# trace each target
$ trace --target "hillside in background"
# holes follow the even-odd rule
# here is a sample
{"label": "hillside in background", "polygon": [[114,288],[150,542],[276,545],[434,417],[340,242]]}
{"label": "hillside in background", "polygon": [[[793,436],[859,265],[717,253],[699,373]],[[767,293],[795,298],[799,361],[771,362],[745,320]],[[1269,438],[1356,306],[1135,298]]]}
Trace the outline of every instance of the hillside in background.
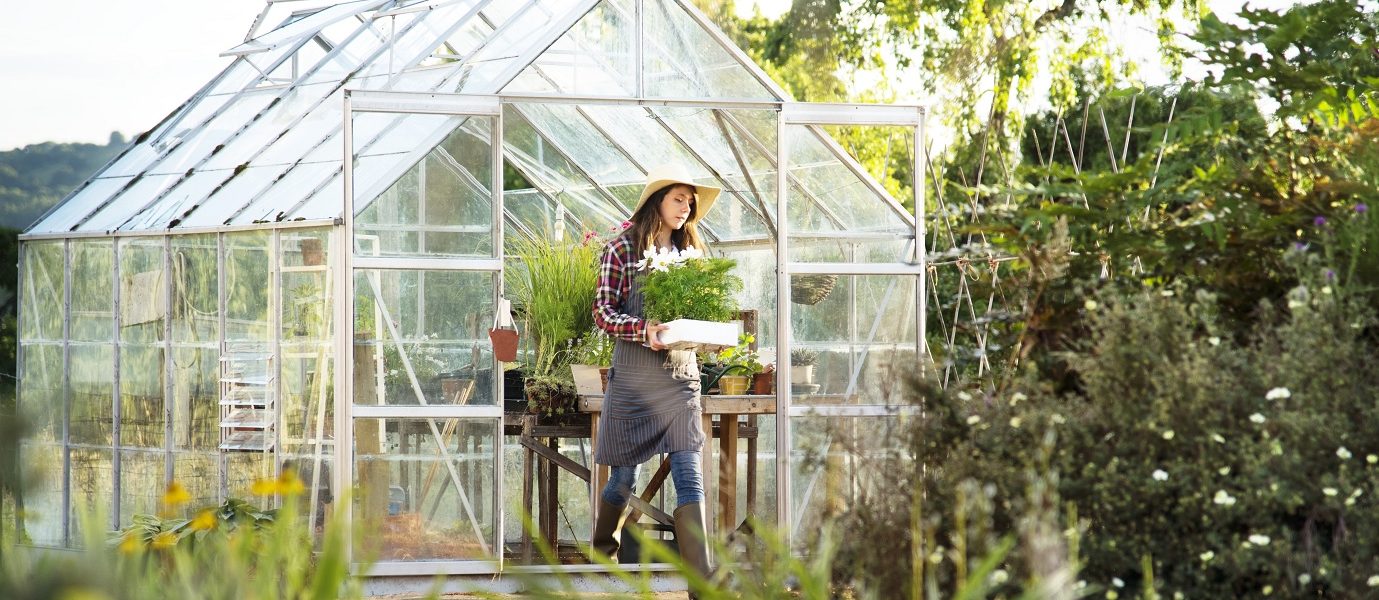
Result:
{"label": "hillside in background", "polygon": [[0,226],[23,230],[30,225],[46,211],[65,197],[125,147],[128,141],[118,132],[112,132],[108,144],[60,143],[46,142],[0,153]]}

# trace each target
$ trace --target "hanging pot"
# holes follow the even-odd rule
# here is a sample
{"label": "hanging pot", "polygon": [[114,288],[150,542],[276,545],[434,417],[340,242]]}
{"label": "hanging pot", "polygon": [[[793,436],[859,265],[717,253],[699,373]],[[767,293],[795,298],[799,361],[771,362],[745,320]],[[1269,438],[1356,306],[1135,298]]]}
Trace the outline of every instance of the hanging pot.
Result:
{"label": "hanging pot", "polygon": [[492,345],[495,358],[503,362],[511,362],[516,361],[519,336],[512,319],[510,302],[504,298],[499,300],[499,309],[495,314],[494,326],[489,330],[489,335]]}

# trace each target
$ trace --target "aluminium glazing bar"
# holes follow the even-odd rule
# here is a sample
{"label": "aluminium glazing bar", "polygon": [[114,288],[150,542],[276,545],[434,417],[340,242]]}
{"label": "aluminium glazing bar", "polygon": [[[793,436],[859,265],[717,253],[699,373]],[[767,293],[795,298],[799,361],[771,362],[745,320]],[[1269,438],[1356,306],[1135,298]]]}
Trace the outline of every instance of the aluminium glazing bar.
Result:
{"label": "aluminium glazing bar", "polygon": [[[928,259],[925,246],[927,232],[926,221],[926,188],[925,166],[927,162],[926,125],[928,112],[922,112],[919,124],[914,129],[912,156],[913,162],[914,184],[912,185],[914,197],[915,247],[914,261],[922,271],[916,282],[917,321],[916,342],[920,357],[932,360],[927,341],[927,277]],[[921,374],[927,373],[927,369],[921,369]]]}
{"label": "aluminium glazing bar", "polygon": [[[63,480],[62,509],[62,534],[64,546],[71,546],[71,496],[72,492],[71,463],[71,370],[70,318],[71,310],[71,275],[72,271],[69,257],[71,240],[63,240],[63,255],[64,267],[63,271],[62,328],[62,411],[63,417],[62,432]],[[112,402],[118,408],[118,384],[112,393]],[[111,333],[118,335],[118,329]],[[118,424],[118,416],[114,422]],[[51,275],[47,278],[51,281]]]}
{"label": "aluminium glazing bar", "polygon": [[923,273],[923,265],[918,265],[894,262],[884,263],[812,263],[790,262],[789,267],[791,274],[826,274],[849,275],[917,275]]}
{"label": "aluminium glazing bar", "polygon": [[398,270],[442,270],[496,272],[502,268],[501,259],[461,258],[385,257],[355,257],[354,262],[354,270],[375,269]]}
{"label": "aluminium glazing bar", "polygon": [[[529,46],[494,79],[495,83],[492,89],[497,90],[502,90],[516,78],[527,65],[533,64],[536,59],[554,44],[581,19],[595,7],[602,0],[581,0],[558,21],[553,27],[548,27],[545,35]],[[504,27],[516,20],[515,15],[505,23]]]}
{"label": "aluminium glazing bar", "polygon": [[923,414],[923,408],[916,405],[899,405],[879,404],[877,405],[835,405],[813,406],[796,406],[789,408],[788,417],[869,417],[918,416]]}
{"label": "aluminium glazing bar", "polygon": [[[333,490],[353,490],[353,390],[354,353],[353,349],[354,329],[354,223],[352,93],[345,89],[342,100],[342,202],[341,225],[333,231],[336,241],[334,254],[338,256],[335,277],[334,339],[337,361],[334,377],[336,394],[334,451],[335,462]],[[345,526],[344,561],[349,564],[353,556],[353,500],[346,498],[337,509]]]}
{"label": "aluminium glazing bar", "polygon": [[[791,522],[792,506],[792,424],[789,416],[792,403],[790,373],[790,347],[793,337],[789,296],[780,292],[790,289],[790,273],[787,258],[789,247],[789,219],[780,219],[779,233],[776,237],[776,270],[777,280],[776,309],[776,330],[777,334],[776,355],[777,374],[776,399],[777,410],[775,447],[776,455],[776,482],[777,520],[775,525],[785,538],[783,543],[790,548],[790,533],[785,526]],[[785,121],[777,116],[776,172],[777,182],[777,215],[786,215],[789,193],[788,164],[789,160]]]}
{"label": "aluminium glazing bar", "polygon": [[[505,274],[502,267],[505,259],[504,226],[504,186],[503,149],[504,121],[500,110],[490,126],[491,200],[494,244],[493,255],[500,268],[494,284],[494,305],[496,313],[504,297],[503,285]],[[492,486],[491,506],[497,507],[502,505],[502,494],[503,486],[499,474],[503,473],[503,418],[501,412],[501,403],[504,396],[503,377],[491,377],[491,396],[499,403],[500,413],[494,422],[495,477],[499,482]],[[503,538],[504,532],[504,511],[497,510],[493,544],[498,550],[498,570],[501,571],[505,557]],[[490,373],[502,373],[502,363],[491,355]]]}
{"label": "aluminium glazing bar", "polygon": [[758,82],[775,96],[779,101],[788,101],[791,97],[786,91],[761,69],[759,65],[744,53],[742,49],[726,36],[724,32],[710,21],[693,3],[682,0],[674,0],[699,26],[702,31],[706,34],[750,73]]}
{"label": "aluminium glazing bar", "polygon": [[490,95],[459,94],[417,92],[403,92],[379,90],[351,89],[353,107],[356,112],[447,114],[456,114],[468,116],[498,116],[502,108],[498,97]]}
{"label": "aluminium glazing bar", "polygon": [[415,405],[356,405],[352,410],[353,418],[358,419],[398,419],[503,418],[503,409],[501,405],[484,406],[476,405],[446,405],[419,404]]}
{"label": "aluminium glazing bar", "polygon": [[[163,236],[164,304],[167,308],[163,320],[163,329],[164,373],[163,377],[164,391],[164,478],[163,482],[164,486],[171,483],[175,474],[174,450],[176,409],[174,383],[176,375],[176,364],[174,358],[173,334],[174,290],[176,275],[173,262],[171,236]],[[270,287],[275,282],[270,281]]]}
{"label": "aluminium glazing bar", "polygon": [[102,239],[129,237],[148,237],[152,235],[165,235],[174,236],[221,233],[245,231],[260,231],[272,229],[283,229],[325,227],[337,224],[335,219],[281,221],[238,225],[165,230],[154,233],[146,230],[142,231],[87,232],[24,234],[18,238],[23,241],[101,238]]}

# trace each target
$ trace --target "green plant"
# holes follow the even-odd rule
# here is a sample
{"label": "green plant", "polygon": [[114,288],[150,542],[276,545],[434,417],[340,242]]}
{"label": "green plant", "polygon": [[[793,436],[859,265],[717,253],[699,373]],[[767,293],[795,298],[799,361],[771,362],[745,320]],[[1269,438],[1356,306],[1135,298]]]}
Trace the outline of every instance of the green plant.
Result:
{"label": "green plant", "polygon": [[528,400],[528,413],[550,416],[561,415],[578,412],[578,393],[573,383],[566,378],[550,374],[541,374],[528,377],[525,381],[525,393]]}
{"label": "green plant", "polygon": [[577,340],[572,340],[568,360],[569,364],[580,364],[606,367],[611,366],[615,340],[605,332],[595,327],[588,331]]}
{"label": "green plant", "polygon": [[684,319],[725,322],[737,317],[738,307],[734,295],[742,289],[743,283],[740,278],[730,273],[737,263],[732,259],[706,257],[698,249],[690,248],[683,251],[647,251],[643,259],[635,266],[645,272],[642,288],[644,314],[648,318],[663,322]]}
{"label": "green plant", "polygon": [[805,366],[816,365],[818,361],[818,353],[813,350],[805,348],[797,348],[790,351],[791,366]]}
{"label": "green plant", "polygon": [[541,239],[524,239],[513,242],[509,255],[516,259],[508,270],[509,282],[518,310],[524,314],[525,331],[536,347],[530,366],[532,374],[555,374],[568,364],[569,352],[563,352],[571,342],[594,326],[592,309],[598,272],[598,258],[601,248],[594,243],[571,243],[551,242]]}
{"label": "green plant", "polygon": [[720,351],[717,356],[718,362],[723,367],[721,375],[730,375],[735,371],[741,375],[751,376],[762,372],[763,368],[758,351],[750,347],[755,341],[753,334],[745,333],[740,335],[737,345]]}

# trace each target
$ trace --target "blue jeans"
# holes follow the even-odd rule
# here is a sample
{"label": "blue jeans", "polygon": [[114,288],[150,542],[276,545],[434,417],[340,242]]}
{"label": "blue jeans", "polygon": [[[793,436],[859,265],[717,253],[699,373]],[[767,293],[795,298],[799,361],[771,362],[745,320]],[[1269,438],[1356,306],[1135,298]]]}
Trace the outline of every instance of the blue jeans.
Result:
{"label": "blue jeans", "polygon": [[[703,503],[704,497],[701,451],[682,451],[670,453],[671,475],[676,492],[677,507],[692,503]],[[610,478],[601,494],[602,501],[616,507],[625,506],[634,492],[639,471],[640,465],[632,466],[612,466]]]}

